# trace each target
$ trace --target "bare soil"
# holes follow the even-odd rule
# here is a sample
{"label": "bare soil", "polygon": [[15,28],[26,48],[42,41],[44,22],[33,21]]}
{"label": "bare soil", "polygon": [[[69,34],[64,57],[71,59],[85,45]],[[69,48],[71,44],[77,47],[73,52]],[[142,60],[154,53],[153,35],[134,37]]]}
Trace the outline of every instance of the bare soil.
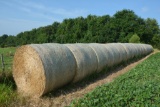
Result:
{"label": "bare soil", "polygon": [[93,75],[88,79],[84,79],[84,80],[74,84],[69,84],[61,88],[56,91],[50,93],[40,98],[31,98],[33,99],[26,98],[24,102],[23,100],[20,105],[18,104],[17,106],[17,102],[15,102],[16,106],[31,107],[63,107],[68,105],[75,99],[77,99],[84,96],[86,93],[90,92],[96,88],[98,86],[100,86],[104,84],[108,83],[112,81],[117,77],[125,73],[136,66],[137,65],[143,61],[151,55],[157,52],[153,52],[153,53],[138,60],[130,61],[126,63],[123,63],[118,65],[113,68],[104,70],[103,72],[95,75]]}

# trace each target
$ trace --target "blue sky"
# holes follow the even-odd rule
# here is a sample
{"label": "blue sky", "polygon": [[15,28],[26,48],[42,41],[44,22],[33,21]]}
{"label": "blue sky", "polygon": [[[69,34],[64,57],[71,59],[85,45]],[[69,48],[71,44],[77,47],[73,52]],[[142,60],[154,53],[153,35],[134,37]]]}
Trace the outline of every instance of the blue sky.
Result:
{"label": "blue sky", "polygon": [[66,18],[74,18],[80,16],[86,17],[86,16],[90,14],[100,16],[109,14],[108,15],[112,16],[113,15],[118,11],[125,9],[129,9],[134,11],[137,15],[145,19],[148,18],[153,18],[157,20],[160,25],[160,0],[152,0],[154,1],[148,0],[98,0],[67,0],[0,0],[0,35],[6,34],[11,35],[15,35],[21,32],[44,26],[52,24],[55,21],[61,22]]}

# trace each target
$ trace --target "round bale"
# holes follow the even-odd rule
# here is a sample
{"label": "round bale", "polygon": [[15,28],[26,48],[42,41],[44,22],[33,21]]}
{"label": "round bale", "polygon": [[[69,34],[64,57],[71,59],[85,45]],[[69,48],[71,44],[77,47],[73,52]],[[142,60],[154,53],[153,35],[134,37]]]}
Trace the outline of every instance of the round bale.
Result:
{"label": "round bale", "polygon": [[72,81],[73,78],[75,74],[76,64],[75,59],[73,55],[69,49],[63,45],[57,44],[30,44],[32,45],[27,45],[23,46],[18,49],[17,50],[14,57],[13,68],[13,76],[19,91],[25,95],[26,96],[40,97],[41,96],[46,93],[66,84]]}
{"label": "round bale", "polygon": [[98,62],[98,67],[97,72],[103,71],[101,70],[104,69],[106,67],[109,60],[107,59],[109,59],[109,55],[107,50],[104,45],[95,43],[90,43],[89,46],[93,49],[96,54]]}
{"label": "round bale", "polygon": [[83,79],[84,78],[89,75],[92,74],[97,71],[98,63],[98,62],[96,54],[91,47],[90,47],[86,44],[82,44],[79,43],[75,44],[63,44],[68,47],[73,54],[75,58],[77,66],[76,71],[75,78],[74,76],[73,82],[76,82]]}

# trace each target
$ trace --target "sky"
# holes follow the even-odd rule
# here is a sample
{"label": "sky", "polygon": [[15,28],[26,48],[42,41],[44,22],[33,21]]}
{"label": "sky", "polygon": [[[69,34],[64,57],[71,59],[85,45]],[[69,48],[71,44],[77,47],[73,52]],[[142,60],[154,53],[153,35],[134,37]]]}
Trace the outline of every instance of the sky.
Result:
{"label": "sky", "polygon": [[4,34],[11,35],[16,35],[21,32],[32,30],[32,29],[53,24],[56,21],[61,22],[64,20],[62,19],[71,18],[75,18],[80,16],[87,17],[89,14],[94,15],[100,16],[107,15],[113,16],[116,12],[125,9],[134,10],[135,14],[142,18],[146,19],[149,18],[155,18],[160,26],[160,0],[108,0],[0,0],[0,36]]}

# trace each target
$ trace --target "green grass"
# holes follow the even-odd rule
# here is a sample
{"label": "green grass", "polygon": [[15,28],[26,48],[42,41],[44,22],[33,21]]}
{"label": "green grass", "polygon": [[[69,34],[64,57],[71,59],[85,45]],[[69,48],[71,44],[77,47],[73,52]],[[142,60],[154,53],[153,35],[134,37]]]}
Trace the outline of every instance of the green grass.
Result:
{"label": "green grass", "polygon": [[10,104],[12,102],[17,99],[17,93],[13,90],[15,90],[15,86],[13,82],[9,80],[5,79],[2,84],[1,82],[0,85],[0,106],[6,106]]}
{"label": "green grass", "polygon": [[82,98],[73,101],[70,106],[77,107],[159,107],[160,105],[160,53],[157,53],[151,56],[146,60],[125,74],[119,77],[112,82],[96,88],[96,89],[91,92],[87,94]]}
{"label": "green grass", "polygon": [[[10,47],[6,48],[0,48],[0,54],[3,54],[4,58],[5,68],[5,72],[10,73],[11,73],[12,69],[12,64],[13,58],[16,48],[14,47]],[[0,72],[2,72],[1,59],[0,61]]]}
{"label": "green grass", "polygon": [[4,58],[5,68],[4,74],[6,75],[2,75],[2,71],[1,60],[0,61],[0,106],[7,106],[17,98],[17,96],[15,90],[15,85],[12,75],[12,64],[13,58],[16,48],[12,47],[8,48],[0,48],[0,54],[3,54]]}

